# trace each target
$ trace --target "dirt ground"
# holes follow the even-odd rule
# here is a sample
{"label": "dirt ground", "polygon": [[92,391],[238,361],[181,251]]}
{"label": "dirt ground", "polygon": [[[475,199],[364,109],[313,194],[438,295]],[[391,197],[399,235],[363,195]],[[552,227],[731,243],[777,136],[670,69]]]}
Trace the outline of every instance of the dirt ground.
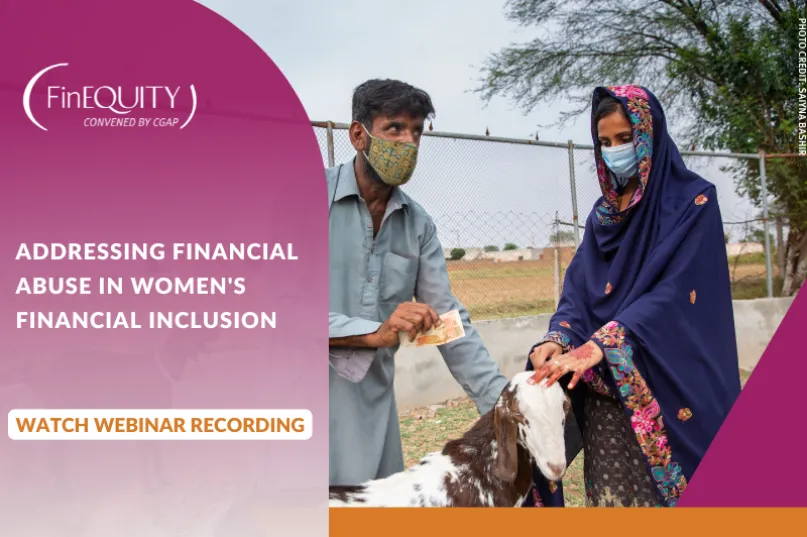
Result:
{"label": "dirt ground", "polygon": [[[469,311],[474,320],[491,319],[553,312],[555,308],[555,285],[554,256],[537,261],[519,261],[496,263],[488,260],[472,261],[448,261],[448,269],[452,290]],[[731,259],[729,267],[735,299],[757,298],[765,295],[765,261],[752,258],[735,264]],[[559,284],[562,288],[565,270],[574,255],[570,248],[560,251],[560,265]]]}

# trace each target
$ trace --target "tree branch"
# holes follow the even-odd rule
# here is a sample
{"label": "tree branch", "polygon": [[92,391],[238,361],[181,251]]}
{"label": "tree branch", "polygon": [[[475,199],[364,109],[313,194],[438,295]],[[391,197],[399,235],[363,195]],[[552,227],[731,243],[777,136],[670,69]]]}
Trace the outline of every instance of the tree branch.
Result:
{"label": "tree branch", "polygon": [[698,16],[698,13],[695,9],[687,8],[687,6],[677,4],[677,3],[671,0],[661,0],[661,1],[679,12],[689,20],[697,30],[699,34],[703,36],[708,42],[712,36],[708,26],[704,20]]}
{"label": "tree branch", "polygon": [[782,21],[781,16],[781,8],[774,1],[766,0],[760,0],[760,2],[770,14],[777,23],[777,24],[781,24]]}

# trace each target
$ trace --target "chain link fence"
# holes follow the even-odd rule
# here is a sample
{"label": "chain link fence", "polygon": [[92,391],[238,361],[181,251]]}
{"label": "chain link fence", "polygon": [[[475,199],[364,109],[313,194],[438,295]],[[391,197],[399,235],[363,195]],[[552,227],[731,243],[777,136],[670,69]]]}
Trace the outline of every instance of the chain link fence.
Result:
{"label": "chain link fence", "polygon": [[[434,219],[444,250],[453,291],[468,309],[473,319],[489,319],[547,313],[555,310],[566,270],[583,235],[585,219],[601,195],[590,145],[430,132],[425,132],[422,140],[415,175],[402,189],[418,202]],[[727,250],[735,298],[773,296],[773,279],[778,276],[772,258],[775,243],[770,229],[768,243],[765,239],[767,206],[759,216],[750,203],[735,194],[731,176],[722,169],[727,161],[760,157],[754,154],[744,155],[695,152],[682,152],[688,167],[716,184],[727,237]],[[356,155],[348,137],[347,125],[327,122],[312,122],[326,167],[349,161]]]}

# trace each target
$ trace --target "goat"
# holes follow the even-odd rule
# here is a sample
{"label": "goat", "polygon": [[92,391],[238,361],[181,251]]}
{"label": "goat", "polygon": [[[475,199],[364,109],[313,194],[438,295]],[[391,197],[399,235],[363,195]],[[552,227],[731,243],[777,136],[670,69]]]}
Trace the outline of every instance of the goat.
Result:
{"label": "goat", "polygon": [[532,488],[532,468],[534,463],[549,481],[560,481],[566,469],[564,438],[565,421],[571,405],[559,384],[546,388],[546,379],[536,385],[527,382],[535,373],[525,371],[515,375],[502,392],[494,408],[482,416],[461,438],[449,441],[441,451],[428,454],[415,466],[385,478],[373,480],[354,486],[330,486],[328,507],[520,507]]}

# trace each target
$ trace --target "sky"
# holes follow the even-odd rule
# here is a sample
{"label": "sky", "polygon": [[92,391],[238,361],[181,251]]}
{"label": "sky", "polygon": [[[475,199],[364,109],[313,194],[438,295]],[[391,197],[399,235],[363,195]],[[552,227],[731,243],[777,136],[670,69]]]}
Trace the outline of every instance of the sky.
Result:
{"label": "sky", "polygon": [[[350,122],[352,88],[370,78],[397,78],[428,91],[436,108],[435,131],[483,135],[487,128],[492,136],[528,139],[538,134],[541,140],[592,144],[587,114],[561,127],[537,127],[557,122],[560,112],[572,108],[568,102],[556,101],[540,105],[526,115],[505,98],[496,98],[487,104],[474,92],[482,64],[489,55],[510,44],[523,42],[538,36],[536,28],[523,28],[505,18],[504,0],[374,0],[304,1],[258,0],[196,0],[232,22],[263,49],[283,73],[297,93],[311,121]],[[513,242],[520,246],[546,246],[556,218],[570,223],[572,211],[568,150],[564,149],[425,137],[422,142],[417,171],[405,188],[434,218],[444,247],[472,247]],[[731,177],[718,169],[727,159],[687,158],[693,170],[716,184],[724,221],[742,221],[756,216],[748,203],[735,194]],[[574,157],[579,219],[582,223],[600,194],[590,150],[576,150]],[[344,131],[335,131],[336,163],[348,161],[355,154]],[[316,129],[325,165],[327,157],[324,130]],[[742,226],[727,226],[739,240]],[[641,83],[652,89],[652,80]]]}

